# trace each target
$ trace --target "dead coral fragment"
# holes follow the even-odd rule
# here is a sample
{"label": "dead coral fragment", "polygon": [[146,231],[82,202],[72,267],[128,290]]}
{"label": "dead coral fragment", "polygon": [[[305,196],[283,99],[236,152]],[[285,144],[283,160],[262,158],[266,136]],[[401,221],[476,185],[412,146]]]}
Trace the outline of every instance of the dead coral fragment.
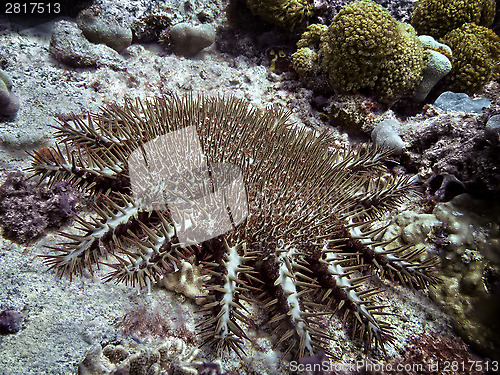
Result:
{"label": "dead coral fragment", "polygon": [[169,290],[174,291],[194,300],[198,304],[203,304],[205,297],[208,294],[204,286],[210,279],[210,275],[203,275],[201,265],[195,265],[188,261],[182,260],[178,265],[179,270],[164,275],[158,282],[158,286],[162,287]]}
{"label": "dead coral fragment", "polygon": [[203,364],[198,361],[199,351],[198,349],[189,348],[181,339],[170,339],[152,350],[148,348],[128,348],[122,345],[116,345],[110,344],[103,347],[98,344],[93,345],[80,364],[78,368],[78,375],[142,375],[147,374],[151,375],[170,374],[194,375],[198,374],[197,367]]}

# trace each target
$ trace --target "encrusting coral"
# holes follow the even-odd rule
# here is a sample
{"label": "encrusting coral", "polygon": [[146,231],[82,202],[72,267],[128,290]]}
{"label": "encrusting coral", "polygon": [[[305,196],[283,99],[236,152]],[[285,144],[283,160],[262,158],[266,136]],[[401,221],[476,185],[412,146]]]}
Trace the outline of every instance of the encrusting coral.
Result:
{"label": "encrusting coral", "polygon": [[488,27],[492,25],[495,17],[495,11],[496,5],[495,0],[416,0],[414,6],[410,23],[414,27],[418,34],[429,35],[439,39],[449,32],[460,27],[466,23],[474,23],[477,25]]}
{"label": "encrusting coral", "polygon": [[423,288],[438,281],[433,273],[436,259],[426,256],[424,250],[405,246],[387,250],[382,239],[386,227],[375,226],[381,213],[391,209],[415,190],[408,176],[389,176],[382,164],[388,153],[364,147],[333,151],[328,133],[319,134],[289,123],[290,112],[275,108],[261,111],[236,98],[174,97],[143,101],[128,101],[123,105],[109,105],[101,115],[90,114],[86,120],[76,116],[61,121],[56,134],[59,146],[47,152],[33,154],[32,173],[53,183],[68,181],[87,193],[93,202],[94,218],[77,218],[81,233],[63,232],[64,241],[43,258],[58,275],[77,275],[100,266],[108,273],[104,279],[139,286],[150,286],[192,256],[193,265],[202,265],[210,280],[205,287],[208,293],[203,304],[203,323],[198,327],[203,345],[211,345],[219,354],[224,350],[243,351],[243,341],[248,339],[245,326],[252,323],[244,305],[259,301],[271,318],[268,323],[280,337],[276,345],[286,344],[283,351],[301,357],[324,351],[331,354],[334,342],[327,329],[329,315],[335,312],[343,314],[351,332],[365,347],[383,349],[393,338],[391,327],[383,318],[387,313],[375,296],[384,291],[368,282],[377,274],[414,288]]}
{"label": "encrusting coral", "polygon": [[451,72],[443,78],[442,84],[447,90],[458,92],[475,93],[484,85],[494,79],[500,77],[500,37],[494,33],[491,29],[471,23],[466,23],[459,28],[452,30],[440,40],[451,48],[453,53],[453,64]]}

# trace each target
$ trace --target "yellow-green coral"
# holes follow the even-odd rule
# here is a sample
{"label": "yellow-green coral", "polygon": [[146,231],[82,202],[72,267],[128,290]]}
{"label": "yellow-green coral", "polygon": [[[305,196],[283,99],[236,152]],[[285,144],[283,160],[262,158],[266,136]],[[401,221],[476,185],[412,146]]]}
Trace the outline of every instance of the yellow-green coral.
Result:
{"label": "yellow-green coral", "polygon": [[492,25],[495,15],[495,0],[415,0],[411,23],[419,34],[431,35],[436,38],[440,38],[452,30],[460,27],[466,23],[473,23],[487,27]]}
{"label": "yellow-green coral", "polygon": [[446,44],[452,49],[453,55],[453,67],[450,73],[443,79],[442,83],[447,90],[458,92],[474,93],[480,89],[483,85],[500,76],[500,37],[496,35],[493,31],[485,27],[479,26],[472,23],[468,23],[448,33],[441,41]]}
{"label": "yellow-green coral", "polygon": [[329,86],[320,70],[321,66],[320,61],[320,47],[322,35],[327,31],[327,26],[319,24],[314,24],[307,27],[307,30],[303,33],[301,38],[297,43],[297,51],[291,56],[292,60],[292,65],[299,76],[300,80],[306,84],[310,88],[317,90],[330,90]]}
{"label": "yellow-green coral", "polygon": [[322,35],[327,31],[327,26],[320,24],[314,24],[307,27],[306,31],[302,34],[301,38],[297,43],[297,48],[303,48],[307,47],[312,48],[318,48],[321,40]]}
{"label": "yellow-green coral", "polygon": [[252,13],[266,22],[276,25],[286,30],[291,31],[295,30],[305,25],[306,20],[314,14],[314,8],[311,2],[307,0],[247,0],[247,4]]}
{"label": "yellow-green coral", "polygon": [[342,92],[354,92],[361,89],[371,89],[384,101],[391,102],[410,92],[421,80],[426,61],[421,43],[412,27],[394,19],[386,9],[370,0],[358,0],[344,7],[337,15],[322,38],[322,69],[326,72],[333,87]]}
{"label": "yellow-green coral", "polygon": [[313,72],[314,68],[316,62],[318,57],[316,52],[308,47],[300,48],[292,55],[292,63],[294,68],[300,76],[304,75],[305,76]]}

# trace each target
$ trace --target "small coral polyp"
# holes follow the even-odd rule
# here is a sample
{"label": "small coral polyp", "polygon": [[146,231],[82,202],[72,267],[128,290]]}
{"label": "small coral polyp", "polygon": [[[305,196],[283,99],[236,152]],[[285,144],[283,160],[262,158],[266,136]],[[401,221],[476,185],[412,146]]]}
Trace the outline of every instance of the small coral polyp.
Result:
{"label": "small coral polyp", "polygon": [[[79,275],[85,270],[92,272],[100,265],[107,274],[105,279],[138,286],[149,286],[167,277],[187,261],[203,269],[206,285],[202,300],[203,323],[199,327],[203,345],[209,345],[220,354],[227,349],[243,353],[248,331],[253,324],[245,308],[250,304],[264,307],[269,317],[267,325],[281,338],[277,342],[286,354],[302,357],[321,352],[331,353],[336,344],[327,328],[330,314],[340,312],[354,337],[367,348],[382,350],[393,338],[390,325],[382,319],[386,313],[376,296],[384,290],[369,283],[374,276],[392,279],[411,288],[423,288],[437,281],[433,271],[437,259],[425,257],[424,251],[407,246],[389,249],[384,247],[392,241],[382,240],[386,227],[378,225],[378,216],[393,208],[415,191],[407,176],[388,176],[383,164],[387,153],[366,147],[332,152],[333,141],[327,133],[319,133],[296,126],[289,121],[290,112],[276,108],[260,111],[240,99],[193,97],[189,96],[127,102],[123,105],[110,105],[103,113],[63,120],[57,128],[58,147],[33,155],[32,172],[53,183],[66,180],[83,191],[93,203],[93,219],[77,219],[81,234],[62,233],[64,240],[43,258],[60,275]],[[142,150],[151,164],[154,160],[147,156],[148,145],[158,137],[189,127],[195,128],[209,172],[205,192],[180,183],[171,186],[164,196],[174,196],[191,203],[185,206],[167,203],[167,207],[156,206],[147,210],[134,199],[128,161],[135,150]],[[246,201],[232,201],[233,195],[227,196],[220,206],[231,219],[229,230],[199,242],[188,236],[190,241],[180,241],[182,231],[192,230],[207,223],[214,224],[212,213],[201,204],[208,195],[227,188],[232,177],[225,176],[224,184],[214,184],[217,174],[214,166],[235,165],[244,184]],[[237,205],[243,202],[246,215],[238,217]],[[199,172],[186,173],[186,181],[193,183],[193,176],[199,177]],[[172,161],[166,156],[159,170]],[[162,181],[157,181],[157,186],[170,186]]]}

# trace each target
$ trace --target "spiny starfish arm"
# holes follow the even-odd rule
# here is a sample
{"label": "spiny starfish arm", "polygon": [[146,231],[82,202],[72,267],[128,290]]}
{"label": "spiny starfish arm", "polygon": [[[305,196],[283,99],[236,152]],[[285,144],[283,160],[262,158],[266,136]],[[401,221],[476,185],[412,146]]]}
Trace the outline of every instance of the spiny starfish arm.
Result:
{"label": "spiny starfish arm", "polygon": [[264,299],[264,308],[271,310],[271,318],[268,323],[273,324],[278,323],[272,332],[281,335],[276,345],[277,346],[287,341],[283,357],[296,348],[299,358],[312,355],[318,351],[327,351],[325,343],[333,338],[315,322],[316,316],[326,314],[318,311],[308,298],[318,286],[314,280],[300,273],[300,266],[296,260],[300,251],[295,247],[286,245],[280,240],[281,246],[273,253],[263,258],[258,267],[261,281],[265,285],[261,286],[262,294],[257,298],[260,300]]}
{"label": "spiny starfish arm", "polygon": [[412,196],[418,196],[418,192],[415,188],[415,185],[411,183],[412,176],[382,176],[380,177],[370,178],[364,179],[365,183],[362,189],[351,196],[352,203],[364,208],[363,216],[370,218],[380,217],[382,213],[397,207],[403,201]]}
{"label": "spiny starfish arm", "polygon": [[98,155],[92,151],[84,152],[82,147],[71,152],[66,146],[65,151],[61,150],[59,146],[55,148],[44,148],[33,153],[33,161],[30,170],[33,172],[32,177],[39,175],[41,180],[48,180],[49,184],[53,184],[62,181],[69,183],[77,187],[81,190],[87,190],[94,193],[109,191],[121,184],[122,176],[126,166],[110,154]]}
{"label": "spiny starfish arm", "polygon": [[322,256],[317,264],[309,257],[308,262],[313,271],[317,276],[323,292],[321,302],[337,311],[344,311],[344,319],[350,315],[354,323],[353,334],[363,341],[366,348],[370,350],[372,346],[384,348],[384,343],[394,339],[389,325],[378,320],[375,315],[379,314],[385,306],[378,306],[370,297],[383,291],[375,288],[360,290],[363,283],[370,279],[370,276],[353,277],[356,271],[360,269],[359,265],[352,266],[352,257],[341,252],[337,249],[331,249],[326,244],[322,249]]}
{"label": "spiny starfish arm", "polygon": [[[116,231],[123,231],[125,226],[130,226],[130,222],[135,220],[139,212],[138,207],[132,202],[123,196],[122,206],[115,202],[109,202],[111,209],[104,205],[102,208],[94,207],[101,219],[99,220],[93,219],[90,223],[82,218],[76,218],[77,222],[85,233],[80,235],[60,232],[60,235],[72,241],[70,242],[61,243],[59,247],[49,247],[58,254],[39,255],[44,258],[45,263],[56,270],[59,275],[67,274],[71,276],[75,274],[81,274],[85,268],[92,272],[94,265],[98,265],[100,257],[105,254],[105,248],[112,250],[117,244],[110,245],[113,242],[119,242],[118,238],[115,234]],[[112,213],[114,209],[117,213]]]}
{"label": "spiny starfish arm", "polygon": [[310,356],[314,355],[314,337],[309,326],[307,315],[300,290],[300,284],[304,285],[305,283],[297,279],[295,274],[297,249],[293,247],[287,248],[281,251],[276,251],[277,256],[275,260],[278,266],[276,278],[274,285],[278,287],[283,296],[282,301],[279,301],[282,314],[275,316],[270,322],[281,321],[282,327],[286,329],[286,333],[282,336],[277,345],[289,338],[294,337],[284,355],[286,355],[294,346],[298,346],[300,359],[306,355]]}
{"label": "spiny starfish arm", "polygon": [[246,283],[241,279],[244,273],[252,270],[243,264],[250,259],[246,251],[245,243],[241,242],[234,246],[229,246],[227,242],[216,239],[211,241],[211,245],[214,249],[214,262],[205,264],[215,267],[210,272],[212,276],[211,283],[207,287],[210,294],[201,312],[205,313],[204,320],[199,326],[203,342],[201,346],[209,345],[215,348],[219,354],[226,350],[233,350],[239,355],[244,352],[242,345],[243,339],[249,339],[240,325],[249,323],[246,313],[242,313],[243,307],[239,300],[242,293],[248,290]]}
{"label": "spiny starfish arm", "polygon": [[[112,117],[107,118],[102,116],[97,117],[91,114],[87,114],[87,122],[81,117],[73,114],[65,118],[59,118],[59,124],[53,127],[56,129],[55,136],[59,141],[73,146],[82,147],[86,147],[94,151],[99,151],[105,149],[120,147],[130,143],[127,139],[127,134],[121,134],[116,132],[121,130],[117,119]],[[104,109],[104,113],[109,113],[109,110]]]}
{"label": "spiny starfish arm", "polygon": [[118,260],[118,263],[104,263],[114,270],[106,275],[104,280],[107,281],[123,282],[129,285],[141,287],[144,285],[150,290],[153,282],[159,282],[162,275],[173,270],[175,266],[185,255],[186,249],[177,242],[174,225],[160,212],[156,212],[160,220],[159,224],[151,228],[138,219],[137,222],[142,229],[143,239],[130,230],[128,240],[134,247],[134,251],[129,251],[122,247],[113,252],[113,256]]}
{"label": "spiny starfish arm", "polygon": [[362,254],[363,258],[363,262],[374,265],[380,275],[394,279],[398,279],[402,284],[407,285],[413,288],[424,288],[430,285],[438,283],[439,279],[433,274],[435,267],[439,262],[436,257],[431,257],[421,261],[421,258],[426,252],[425,248],[418,249],[410,245],[399,246],[391,249],[386,246],[397,239],[397,237],[384,242],[382,238],[387,229],[387,226],[372,230],[369,229],[369,224],[365,223],[351,223],[346,230],[350,239],[349,248]]}
{"label": "spiny starfish arm", "polygon": [[338,170],[343,170],[347,171],[351,174],[354,174],[360,176],[369,172],[380,172],[384,170],[383,162],[385,161],[391,152],[377,147],[361,147],[357,149],[339,150],[331,151],[333,161],[331,170],[334,174]]}

